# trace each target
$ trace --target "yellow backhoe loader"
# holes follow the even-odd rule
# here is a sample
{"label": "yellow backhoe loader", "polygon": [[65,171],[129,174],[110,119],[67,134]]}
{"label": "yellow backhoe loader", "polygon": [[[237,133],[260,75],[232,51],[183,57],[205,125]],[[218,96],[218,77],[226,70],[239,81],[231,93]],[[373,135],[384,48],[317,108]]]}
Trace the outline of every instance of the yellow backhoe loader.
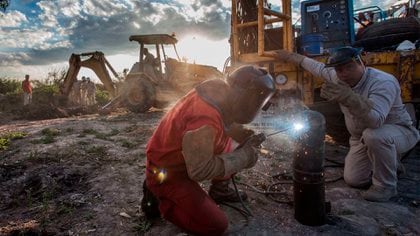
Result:
{"label": "yellow backhoe loader", "polygon": [[[68,97],[73,85],[77,80],[77,76],[81,67],[85,67],[93,70],[104,85],[104,86],[113,98],[109,103],[102,107],[102,111],[110,111],[115,108],[123,106],[134,112],[145,112],[153,106],[158,108],[162,108],[170,103],[175,101],[199,83],[207,79],[222,78],[222,73],[215,68],[211,66],[187,63],[181,61],[177,52],[176,47],[177,40],[174,36],[165,34],[153,34],[149,35],[132,35],[128,39],[139,43],[140,47],[139,61],[132,66],[125,78],[119,78],[122,82],[114,82],[111,78],[109,71],[118,79],[118,75],[107,60],[102,52],[93,52],[77,54],[72,54],[69,60],[69,67],[63,83],[60,90],[62,95]],[[146,51],[151,51],[150,46],[155,49],[154,53],[153,61],[147,60],[144,56]],[[171,58],[165,52],[171,45],[177,58]]]}

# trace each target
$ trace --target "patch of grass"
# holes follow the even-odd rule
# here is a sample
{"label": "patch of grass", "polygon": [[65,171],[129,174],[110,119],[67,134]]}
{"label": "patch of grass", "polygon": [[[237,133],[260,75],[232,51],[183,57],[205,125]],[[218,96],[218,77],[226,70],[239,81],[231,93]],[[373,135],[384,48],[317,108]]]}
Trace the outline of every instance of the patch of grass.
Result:
{"label": "patch of grass", "polygon": [[0,150],[6,150],[10,144],[10,140],[7,138],[2,138],[1,136],[0,141]]}
{"label": "patch of grass", "polygon": [[41,132],[43,136],[40,140],[41,143],[46,144],[52,143],[55,142],[55,137],[59,135],[60,134],[60,130],[55,128],[46,128],[42,130],[41,131]]}
{"label": "patch of grass", "polygon": [[88,134],[94,134],[94,135],[98,133],[99,132],[93,129],[84,129],[82,132],[82,133],[87,135]]}
{"label": "patch of grass", "polygon": [[57,213],[61,215],[64,214],[70,214],[74,212],[75,208],[72,206],[67,205],[69,204],[63,204],[65,203],[58,205]]}
{"label": "patch of grass", "polygon": [[40,154],[39,152],[35,150],[35,151],[29,153],[28,159],[32,160],[40,158]]}
{"label": "patch of grass", "polygon": [[138,129],[138,127],[135,123],[134,125],[131,125],[124,128],[125,133],[126,132],[130,132],[134,131]]}
{"label": "patch of grass", "polygon": [[69,127],[65,129],[65,132],[70,133],[71,133],[75,130],[73,128]]}
{"label": "patch of grass", "polygon": [[118,134],[119,134],[120,131],[119,130],[114,128],[114,129],[111,130],[108,135],[110,136],[114,136]]}
{"label": "patch of grass", "polygon": [[141,235],[142,235],[151,229],[152,225],[150,221],[144,220],[146,221],[141,221],[140,223],[135,226],[134,227],[135,232],[136,232]]}
{"label": "patch of grass", "polygon": [[42,130],[41,129],[41,133],[42,135],[57,136],[60,134],[60,130],[55,128],[46,128]]}
{"label": "patch of grass", "polygon": [[104,133],[97,133],[95,136],[96,138],[104,140],[108,140],[108,135]]}
{"label": "patch of grass", "polygon": [[28,133],[20,132],[10,132],[5,134],[1,136],[0,137],[0,150],[6,150],[10,144],[11,142],[11,140],[21,139],[25,137],[27,134]]}
{"label": "patch of grass", "polygon": [[85,151],[89,154],[90,154],[98,156],[103,156],[107,155],[107,150],[105,146],[94,146],[90,148]]}
{"label": "patch of grass", "polygon": [[130,149],[135,147],[137,145],[127,140],[121,140],[121,146],[127,148],[129,148]]}
{"label": "patch of grass", "polygon": [[95,135],[96,138],[104,140],[110,140],[109,137],[114,136],[118,134],[119,134],[119,130],[117,129],[112,129],[109,133],[105,133],[97,132]]}
{"label": "patch of grass", "polygon": [[45,136],[40,139],[40,142],[44,144],[48,144],[56,142],[55,141],[55,140],[54,136],[47,135],[49,136]]}
{"label": "patch of grass", "polygon": [[93,129],[84,129],[81,134],[78,135],[78,137],[85,137],[88,135],[94,135],[96,138],[104,140],[110,140],[109,137],[114,136],[120,133],[121,132],[117,129],[113,129],[109,132],[107,133],[103,133]]}
{"label": "patch of grass", "polygon": [[80,141],[79,140],[78,145],[80,145],[84,146],[89,145],[89,142],[85,141]]}
{"label": "patch of grass", "polygon": [[92,213],[87,213],[83,218],[86,220],[91,220],[95,218],[95,215]]}

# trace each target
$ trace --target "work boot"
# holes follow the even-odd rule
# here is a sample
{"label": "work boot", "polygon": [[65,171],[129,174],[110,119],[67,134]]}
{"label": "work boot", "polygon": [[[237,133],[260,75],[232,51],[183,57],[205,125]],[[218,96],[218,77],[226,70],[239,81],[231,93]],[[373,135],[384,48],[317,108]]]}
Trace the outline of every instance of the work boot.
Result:
{"label": "work boot", "polygon": [[159,201],[158,200],[148,188],[147,189],[146,181],[144,181],[143,184],[143,197],[141,203],[141,208],[143,212],[144,212],[147,219],[151,220],[160,217],[159,205]]}
{"label": "work boot", "polygon": [[[212,199],[217,203],[226,202],[240,202],[240,198],[236,192],[233,188],[229,187],[229,184],[230,180],[226,180],[220,181],[213,180],[209,190],[209,194]],[[247,199],[247,195],[245,192],[241,191],[238,190],[240,196],[243,202]]]}
{"label": "work boot", "polygon": [[372,185],[368,190],[362,193],[362,196],[365,200],[377,202],[385,202],[389,200],[391,198],[397,195],[397,192],[396,187],[382,187],[374,185]]}

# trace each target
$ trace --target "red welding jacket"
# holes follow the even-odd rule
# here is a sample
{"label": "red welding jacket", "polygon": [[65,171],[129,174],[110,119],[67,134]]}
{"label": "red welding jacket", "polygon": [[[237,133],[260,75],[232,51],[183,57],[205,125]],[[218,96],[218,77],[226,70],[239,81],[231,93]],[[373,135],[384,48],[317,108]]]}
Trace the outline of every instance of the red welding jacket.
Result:
{"label": "red welding jacket", "polygon": [[195,90],[182,98],[162,119],[159,125],[152,136],[147,145],[146,150],[148,169],[152,166],[159,168],[163,168],[169,171],[174,171],[186,174],[186,168],[184,158],[182,152],[182,142],[184,134],[188,131],[194,130],[206,125],[213,127],[216,132],[214,147],[215,154],[221,154],[229,141],[229,137],[225,135],[224,126],[221,115],[217,109],[202,99]]}

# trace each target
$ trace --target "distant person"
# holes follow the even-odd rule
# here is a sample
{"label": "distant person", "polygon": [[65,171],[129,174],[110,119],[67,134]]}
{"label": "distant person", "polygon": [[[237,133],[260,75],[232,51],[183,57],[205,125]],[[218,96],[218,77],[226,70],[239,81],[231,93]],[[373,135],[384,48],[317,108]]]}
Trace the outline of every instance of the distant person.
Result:
{"label": "distant person", "polygon": [[[69,95],[69,99],[73,105],[80,105],[81,101],[81,90],[80,92],[81,86],[81,81],[76,79],[76,80],[73,84]],[[83,80],[83,77],[82,78]]]}
{"label": "distant person", "polygon": [[32,88],[30,80],[29,82],[30,76],[28,75],[29,74],[25,75],[25,79],[22,83],[22,87],[24,94],[24,98],[23,105],[25,106],[31,104],[32,100]]}
{"label": "distant person", "polygon": [[95,83],[90,80],[90,78],[88,78],[87,81],[86,91],[87,95],[87,105],[94,105],[96,102],[96,97],[95,99],[96,93],[96,87]]}
{"label": "distant person", "polygon": [[82,80],[80,86],[80,95],[81,97],[80,102],[81,102],[80,104],[84,106],[87,105],[88,105],[87,93],[88,81],[90,81],[90,78],[88,77],[84,77],[83,75]]}
{"label": "distant person", "polygon": [[157,78],[156,73],[157,68],[156,67],[156,60],[153,54],[150,53],[147,48],[144,48],[143,51],[144,60],[143,58],[144,65],[143,68],[143,72],[148,75],[154,79],[156,79]]}
{"label": "distant person", "polygon": [[154,55],[149,52],[147,48],[144,48],[143,50],[144,62],[145,64],[149,64],[153,66],[155,65],[155,59]]}

